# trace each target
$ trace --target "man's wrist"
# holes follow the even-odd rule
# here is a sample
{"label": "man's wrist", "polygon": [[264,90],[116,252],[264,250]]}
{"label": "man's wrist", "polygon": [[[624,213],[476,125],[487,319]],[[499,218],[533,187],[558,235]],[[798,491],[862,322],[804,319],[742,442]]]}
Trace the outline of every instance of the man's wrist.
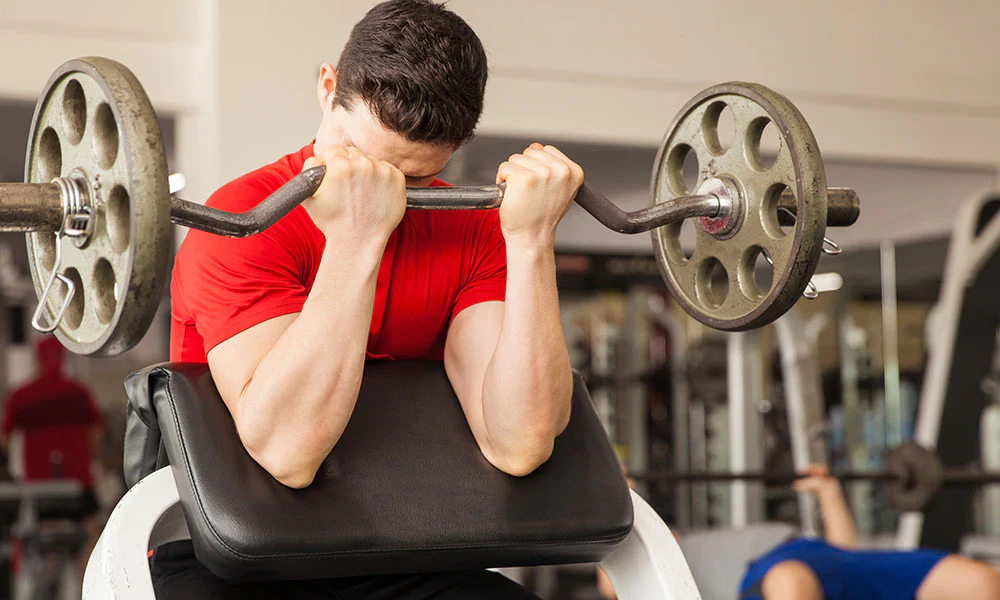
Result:
{"label": "man's wrist", "polygon": [[349,256],[369,263],[373,263],[377,266],[381,259],[388,241],[389,235],[378,235],[364,236],[355,231],[341,227],[330,227],[323,231],[326,242],[324,248],[324,255],[332,254],[342,257]]}
{"label": "man's wrist", "polygon": [[524,258],[543,257],[547,257],[554,256],[554,235],[521,233],[515,234],[510,234],[504,233],[505,243],[507,248],[508,260],[512,257]]}
{"label": "man's wrist", "polygon": [[816,494],[819,500],[825,500],[829,499],[833,500],[837,500],[843,497],[842,489],[839,482],[832,482],[819,488]]}
{"label": "man's wrist", "polygon": [[365,275],[378,270],[384,253],[386,242],[377,240],[357,240],[357,238],[328,236],[321,258],[322,263],[327,263],[331,266],[338,265],[340,269],[346,269],[355,270]]}

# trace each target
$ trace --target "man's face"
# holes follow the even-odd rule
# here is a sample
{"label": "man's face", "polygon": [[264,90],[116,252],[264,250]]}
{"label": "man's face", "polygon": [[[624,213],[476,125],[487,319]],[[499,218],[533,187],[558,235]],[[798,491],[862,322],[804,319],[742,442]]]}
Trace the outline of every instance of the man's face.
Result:
{"label": "man's face", "polygon": [[409,141],[398,134],[385,128],[362,101],[355,101],[350,110],[341,106],[325,107],[323,119],[316,137],[315,152],[319,153],[328,146],[338,144],[354,147],[368,155],[394,165],[405,174],[407,187],[427,187],[446,165],[454,150],[450,147]]}

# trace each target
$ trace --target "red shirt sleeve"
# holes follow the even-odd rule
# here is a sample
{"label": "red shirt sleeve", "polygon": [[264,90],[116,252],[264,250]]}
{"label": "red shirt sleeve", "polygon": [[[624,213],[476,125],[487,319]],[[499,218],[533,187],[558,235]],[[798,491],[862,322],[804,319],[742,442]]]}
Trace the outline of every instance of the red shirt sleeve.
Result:
{"label": "red shirt sleeve", "polygon": [[[300,311],[308,295],[309,238],[320,234],[301,206],[264,232],[245,238],[227,238],[191,229],[178,253],[174,273],[180,293],[198,332],[203,339],[206,353],[220,343],[258,324],[275,317]],[[281,182],[272,185],[268,182],[239,179],[217,190],[209,201],[210,205],[234,212],[245,211],[270,194]]]}
{"label": "red shirt sleeve", "polygon": [[451,321],[464,309],[479,303],[491,301],[503,301],[505,297],[507,268],[505,243],[500,225],[498,209],[480,212],[474,226],[472,237],[472,251],[466,255],[469,276],[457,294],[455,303],[450,316]]}
{"label": "red shirt sleeve", "polygon": [[93,427],[101,424],[103,420],[100,413],[97,409],[91,393],[85,388],[81,386],[83,394],[82,398],[84,399],[86,406],[86,413],[87,425]]}

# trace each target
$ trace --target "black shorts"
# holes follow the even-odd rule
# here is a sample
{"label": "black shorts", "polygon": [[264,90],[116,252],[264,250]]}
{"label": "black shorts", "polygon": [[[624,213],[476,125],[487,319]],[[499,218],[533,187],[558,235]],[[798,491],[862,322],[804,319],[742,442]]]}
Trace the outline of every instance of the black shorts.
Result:
{"label": "black shorts", "polygon": [[155,592],[157,600],[277,600],[286,598],[300,600],[422,600],[426,599],[443,600],[475,599],[490,600],[540,600],[537,596],[502,575],[488,571],[464,571],[411,575],[394,575],[287,582],[232,584],[216,577],[195,558],[190,540],[168,544],[157,549],[150,561]]}

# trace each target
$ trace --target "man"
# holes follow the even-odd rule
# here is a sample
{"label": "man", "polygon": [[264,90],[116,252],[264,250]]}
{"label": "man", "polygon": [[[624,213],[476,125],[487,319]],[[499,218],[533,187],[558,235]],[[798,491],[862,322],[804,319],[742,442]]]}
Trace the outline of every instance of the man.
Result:
{"label": "man", "polygon": [[92,489],[92,450],[98,443],[102,434],[101,419],[89,390],[80,383],[66,377],[63,373],[63,347],[54,337],[40,338],[36,345],[38,371],[35,378],[12,392],[5,402],[0,440],[5,448],[9,448],[10,438],[15,431],[21,434],[21,463],[12,469],[21,473],[20,480],[72,479],[79,482],[84,491],[84,500],[79,511],[70,511],[82,518],[92,515],[98,508]]}
{"label": "man", "polygon": [[782,544],[750,564],[740,586],[741,600],[846,600],[856,598],[880,600],[1000,600],[1000,573],[988,565],[961,556],[933,550],[900,551],[858,550],[856,529],[838,481],[829,475],[824,467],[812,466],[809,477],[795,482],[795,490],[812,492],[817,499],[824,525],[824,540],[797,538]]}
{"label": "man", "polygon": [[92,459],[94,450],[99,447],[103,430],[102,420],[90,392],[84,385],[65,376],[63,372],[64,348],[54,337],[43,337],[36,344],[38,371],[34,379],[13,391],[7,398],[4,406],[0,440],[5,450],[9,450],[11,437],[16,432],[21,435],[20,462],[11,469],[20,473],[19,480],[32,481],[55,479],[70,479],[79,482],[83,492],[80,500],[60,511],[46,511],[42,518],[68,518],[78,520],[86,535],[79,557],[79,573],[83,573],[87,560],[100,532],[96,514],[100,508],[93,487]]}
{"label": "man", "polygon": [[[794,484],[796,490],[815,494],[824,525],[824,540],[796,537],[779,524],[763,524],[739,530],[711,530],[687,535],[681,544],[697,582],[706,598],[732,598],[737,574],[726,567],[732,564],[748,565],[739,584],[738,597],[744,600],[1000,600],[1000,574],[992,566],[960,556],[933,550],[900,551],[888,550],[858,550],[856,529],[839,483],[823,466],[813,465],[805,477]],[[598,569],[598,590],[603,598],[613,600],[617,597],[608,578]],[[758,557],[761,546],[772,548]],[[778,535],[785,540],[774,546]]]}
{"label": "man", "polygon": [[[209,199],[209,205],[235,212],[247,210],[302,170],[324,163],[328,173],[315,195],[267,231],[242,241],[191,231],[177,254],[172,285],[171,360],[206,361],[249,454],[280,483],[295,488],[307,487],[344,430],[354,408],[366,359],[433,359],[442,361],[480,448],[491,464],[513,476],[527,475],[549,458],[555,438],[568,424],[572,378],[559,317],[553,250],[555,230],[583,179],[582,169],[553,147],[533,144],[498,167],[497,182],[507,182],[503,207],[496,211],[405,211],[405,187],[446,185],[435,179],[456,149],[471,138],[482,110],[487,71],[485,52],[476,34],[457,15],[427,0],[395,0],[375,6],[354,28],[336,66],[322,65],[316,88],[322,119],[313,143],[223,187]],[[285,584],[262,591],[300,597],[458,598],[535,597],[496,574],[485,572]],[[158,550],[152,562],[159,597],[250,597],[251,589],[225,585],[196,563],[188,545]]]}

